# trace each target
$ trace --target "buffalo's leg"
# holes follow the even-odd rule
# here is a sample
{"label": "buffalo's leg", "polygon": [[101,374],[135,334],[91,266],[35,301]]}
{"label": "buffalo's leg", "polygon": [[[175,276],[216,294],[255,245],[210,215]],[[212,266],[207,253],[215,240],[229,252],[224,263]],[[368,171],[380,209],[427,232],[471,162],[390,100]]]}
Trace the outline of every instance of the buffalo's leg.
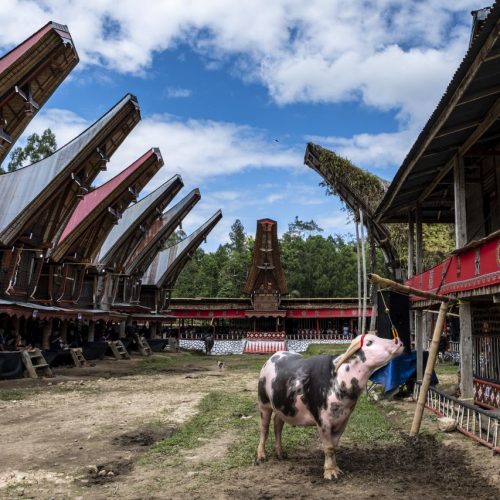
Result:
{"label": "buffalo's leg", "polygon": [[265,444],[267,439],[272,412],[273,410],[270,408],[260,406],[260,439],[257,451],[257,461],[266,461]]}
{"label": "buffalo's leg", "polygon": [[279,416],[276,412],[274,415],[274,423],[275,445],[275,450],[277,458],[281,460],[287,458],[285,453],[283,452],[282,445],[282,431],[284,423],[283,419],[279,417]]}
{"label": "buffalo's leg", "polygon": [[325,429],[321,428],[320,431],[320,437],[323,447],[324,454],[325,458],[324,465],[324,478],[330,480],[334,478],[337,479],[340,473],[342,473],[336,462],[335,451],[335,447],[337,446],[340,436],[341,435],[336,434],[332,434],[330,427]]}

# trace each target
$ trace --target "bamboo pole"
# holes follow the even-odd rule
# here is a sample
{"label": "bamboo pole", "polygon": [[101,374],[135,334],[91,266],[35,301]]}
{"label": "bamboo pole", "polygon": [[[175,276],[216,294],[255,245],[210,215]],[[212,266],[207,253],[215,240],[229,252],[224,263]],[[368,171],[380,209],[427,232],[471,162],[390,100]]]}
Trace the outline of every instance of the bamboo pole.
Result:
{"label": "bamboo pole", "polygon": [[432,299],[442,302],[452,302],[456,300],[455,298],[436,294],[430,292],[426,292],[409,286],[397,283],[392,280],[385,278],[373,273],[370,273],[368,276],[371,282],[379,286],[388,287],[394,290],[403,294],[414,295],[425,298]]}
{"label": "bamboo pole", "polygon": [[366,321],[367,299],[367,292],[368,294],[367,285],[367,281],[366,263],[365,240],[364,229],[363,211],[359,209],[360,221],[361,247],[362,270],[363,292],[363,305],[361,325],[361,329],[360,333],[364,334],[366,330]]}
{"label": "bamboo pole", "polygon": [[438,352],[440,336],[443,329],[445,319],[448,308],[448,302],[441,302],[441,304],[434,330],[428,358],[418,398],[416,409],[410,432],[410,436],[414,436],[419,433],[426,399],[432,376]]}
{"label": "bamboo pole", "polygon": [[410,436],[415,436],[419,432],[425,404],[438,352],[440,336],[443,328],[448,309],[449,304],[453,299],[423,291],[404,285],[395,282],[389,279],[383,278],[375,274],[370,274],[369,278],[374,284],[386,286],[402,293],[415,295],[427,298],[432,298],[441,301],[440,309],[438,315],[433,334],[431,345],[418,399],[412,426],[410,432]]}
{"label": "bamboo pole", "polygon": [[361,332],[361,305],[362,301],[361,280],[361,264],[360,249],[359,226],[359,222],[357,218],[355,222],[356,232],[356,239],[357,261],[357,273],[358,295],[358,314],[357,329],[357,333],[360,334]]}

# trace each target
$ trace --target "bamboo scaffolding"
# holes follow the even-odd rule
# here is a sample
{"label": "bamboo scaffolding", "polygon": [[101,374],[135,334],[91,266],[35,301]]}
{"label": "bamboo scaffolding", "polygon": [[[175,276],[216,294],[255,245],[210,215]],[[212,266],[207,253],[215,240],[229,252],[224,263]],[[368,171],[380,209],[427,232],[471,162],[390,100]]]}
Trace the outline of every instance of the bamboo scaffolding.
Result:
{"label": "bamboo scaffolding", "polygon": [[425,370],[410,432],[410,436],[414,436],[418,434],[420,429],[425,403],[437,357],[440,337],[443,328],[449,305],[454,299],[448,297],[426,292],[404,285],[395,282],[389,279],[381,277],[372,273],[367,276],[373,284],[390,288],[398,292],[406,294],[411,294],[430,299],[439,300],[441,303],[433,334],[428,359]]}

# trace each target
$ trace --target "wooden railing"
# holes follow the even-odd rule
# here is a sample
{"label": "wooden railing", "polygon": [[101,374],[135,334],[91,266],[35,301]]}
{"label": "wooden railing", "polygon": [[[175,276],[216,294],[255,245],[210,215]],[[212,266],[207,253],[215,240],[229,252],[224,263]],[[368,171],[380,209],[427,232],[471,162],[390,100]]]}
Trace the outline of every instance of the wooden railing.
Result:
{"label": "wooden railing", "polygon": [[475,335],[473,338],[473,364],[474,376],[483,379],[494,381],[498,383],[500,382],[500,335]]}

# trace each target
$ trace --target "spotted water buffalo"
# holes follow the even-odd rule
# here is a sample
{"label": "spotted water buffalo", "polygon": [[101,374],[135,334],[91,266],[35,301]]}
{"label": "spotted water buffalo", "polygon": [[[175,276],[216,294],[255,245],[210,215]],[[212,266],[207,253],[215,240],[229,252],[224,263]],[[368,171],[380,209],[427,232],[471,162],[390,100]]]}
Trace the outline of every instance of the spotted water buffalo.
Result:
{"label": "spotted water buffalo", "polygon": [[279,459],[283,458],[281,436],[284,422],[295,426],[317,426],[325,454],[324,471],[324,479],[337,478],[341,471],[336,463],[334,451],[345,428],[359,396],[372,373],[403,352],[404,346],[400,340],[385,340],[370,333],[356,338],[342,356],[336,358],[328,355],[323,355],[306,358],[296,353],[288,352],[277,352],[266,362],[261,370],[258,385],[258,395],[260,414],[260,440],[257,451],[257,461],[265,461],[265,442],[267,438],[271,416],[274,410],[275,451]]}

